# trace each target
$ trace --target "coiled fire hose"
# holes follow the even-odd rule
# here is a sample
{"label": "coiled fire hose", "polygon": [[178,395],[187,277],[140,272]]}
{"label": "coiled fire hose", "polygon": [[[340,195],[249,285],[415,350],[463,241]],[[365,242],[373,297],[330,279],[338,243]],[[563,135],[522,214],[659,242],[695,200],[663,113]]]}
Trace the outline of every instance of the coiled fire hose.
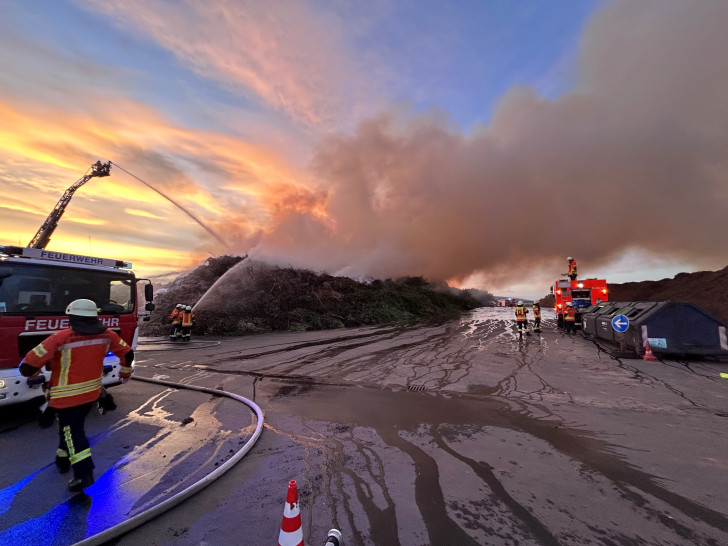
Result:
{"label": "coiled fire hose", "polygon": [[251,438],[227,461],[208,475],[166,500],[140,513],[121,523],[76,543],[74,546],[86,546],[99,545],[125,534],[169,510],[203,489],[232,468],[254,445],[262,432],[264,421],[263,413],[259,406],[247,398],[225,391],[215,389],[160,380],[133,376],[134,380],[163,385],[170,387],[193,390],[210,394],[232,398],[245,404],[255,411],[257,418],[257,426]]}

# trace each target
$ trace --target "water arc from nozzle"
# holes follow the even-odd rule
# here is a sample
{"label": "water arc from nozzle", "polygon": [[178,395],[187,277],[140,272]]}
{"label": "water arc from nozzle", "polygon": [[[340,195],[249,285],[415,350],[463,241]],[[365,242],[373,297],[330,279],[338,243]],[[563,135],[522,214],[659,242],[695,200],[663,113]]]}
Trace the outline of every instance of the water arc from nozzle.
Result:
{"label": "water arc from nozzle", "polygon": [[247,254],[240,262],[234,265],[219,277],[205,292],[198,300],[193,307],[193,310],[197,309],[208,297],[208,296],[214,289],[233,276],[234,272],[237,273],[241,266],[241,264],[246,264],[241,267],[246,267],[250,264],[246,263],[247,259]]}
{"label": "water arc from nozzle", "polygon": [[228,244],[216,233],[193,214],[173,199],[164,193],[143,180],[136,176],[117,164],[110,161],[110,163],[149,188],[160,195],[181,210],[217,240],[227,248],[228,248]]}

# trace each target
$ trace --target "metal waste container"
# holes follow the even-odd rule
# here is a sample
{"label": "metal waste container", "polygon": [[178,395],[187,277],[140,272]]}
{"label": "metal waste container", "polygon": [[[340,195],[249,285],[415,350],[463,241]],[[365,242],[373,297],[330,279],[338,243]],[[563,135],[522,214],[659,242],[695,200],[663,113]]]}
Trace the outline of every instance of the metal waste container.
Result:
{"label": "metal waste container", "polygon": [[643,355],[648,341],[653,353],[672,354],[682,356],[715,356],[728,355],[728,341],[726,337],[726,325],[707,311],[690,302],[658,302],[641,313],[634,320],[630,319],[630,329],[634,328],[633,336],[635,352]]}
{"label": "metal waste container", "polygon": [[[602,306],[596,306],[582,317],[584,332],[597,338],[620,346],[624,350],[632,351],[637,355],[644,355],[647,341],[653,353],[686,357],[715,356],[728,356],[728,342],[725,325],[713,315],[690,302],[608,302]],[[612,325],[612,319],[618,315],[625,315],[629,320],[629,325],[625,332],[621,333],[615,331]]]}

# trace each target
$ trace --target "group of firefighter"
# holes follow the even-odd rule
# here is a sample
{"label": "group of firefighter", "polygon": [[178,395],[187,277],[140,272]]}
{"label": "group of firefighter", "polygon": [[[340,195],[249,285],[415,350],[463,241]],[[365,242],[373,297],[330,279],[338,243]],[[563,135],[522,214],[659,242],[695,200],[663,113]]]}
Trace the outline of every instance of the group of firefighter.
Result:
{"label": "group of firefighter", "polygon": [[[524,333],[530,336],[529,325],[527,317],[529,311],[526,308],[523,301],[519,300],[515,309],[515,313],[518,331],[520,337]],[[563,313],[564,324],[567,335],[575,334],[576,309],[573,305],[573,302],[568,301]],[[538,302],[533,302],[533,309],[534,319],[533,332],[541,333],[541,310]],[[566,274],[572,282],[577,279],[577,267],[576,262],[573,257],[567,257],[568,267],[568,273]]]}
{"label": "group of firefighter", "polygon": [[179,303],[172,311],[170,315],[171,321],[170,341],[180,341],[189,342],[191,338],[191,331],[195,321],[195,316],[191,306]]}

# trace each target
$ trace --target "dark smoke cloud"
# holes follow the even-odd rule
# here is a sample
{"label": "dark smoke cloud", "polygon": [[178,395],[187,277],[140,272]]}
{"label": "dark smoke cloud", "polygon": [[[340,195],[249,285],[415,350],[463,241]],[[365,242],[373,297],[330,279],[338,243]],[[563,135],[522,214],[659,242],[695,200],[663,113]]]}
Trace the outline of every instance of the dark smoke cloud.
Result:
{"label": "dark smoke cloud", "polygon": [[728,53],[728,1],[615,2],[594,18],[584,34],[579,65],[579,81],[573,91],[556,100],[545,99],[528,87],[512,89],[501,101],[490,124],[467,135],[450,125],[441,113],[413,116],[393,112],[362,122],[353,135],[330,138],[319,144],[313,170],[329,190],[326,206],[329,222],[299,211],[290,212],[251,252],[252,256],[346,274],[385,277],[413,274],[433,279],[462,279],[480,271],[494,286],[501,286],[517,272],[561,269],[567,253],[596,268],[637,247],[655,255],[683,259],[700,267],[723,267],[728,261]]}

